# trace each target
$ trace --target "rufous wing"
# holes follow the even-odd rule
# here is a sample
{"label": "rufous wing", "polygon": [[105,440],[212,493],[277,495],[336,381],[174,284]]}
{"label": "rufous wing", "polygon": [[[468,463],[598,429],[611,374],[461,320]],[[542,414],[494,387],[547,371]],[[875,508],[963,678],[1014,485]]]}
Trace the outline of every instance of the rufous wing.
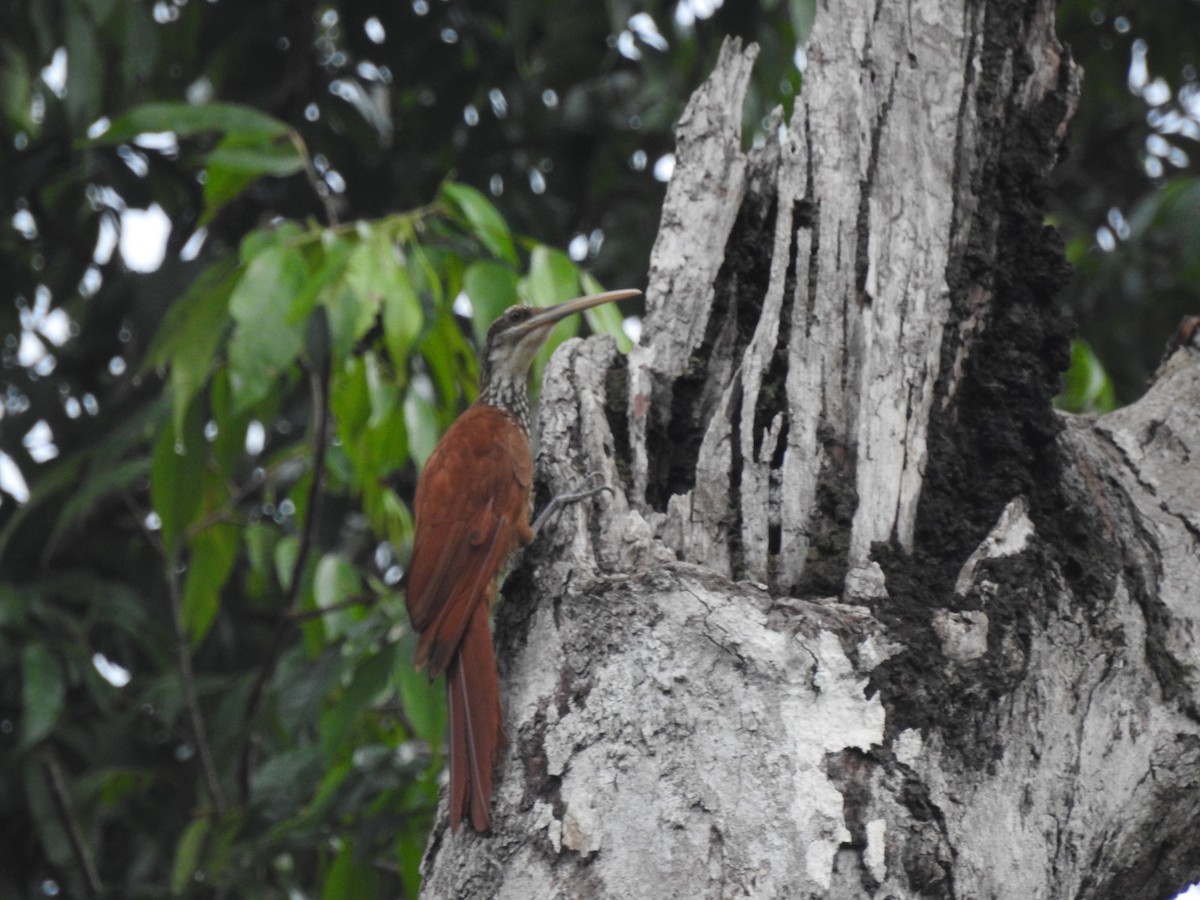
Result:
{"label": "rufous wing", "polygon": [[494,580],[513,551],[529,539],[528,511],[532,464],[528,440],[515,418],[504,411],[486,406],[473,406],[452,425],[429,458],[417,488],[414,548],[408,576],[407,605],[412,624],[419,633],[417,663],[427,665],[432,676],[444,673],[477,606],[491,598]]}

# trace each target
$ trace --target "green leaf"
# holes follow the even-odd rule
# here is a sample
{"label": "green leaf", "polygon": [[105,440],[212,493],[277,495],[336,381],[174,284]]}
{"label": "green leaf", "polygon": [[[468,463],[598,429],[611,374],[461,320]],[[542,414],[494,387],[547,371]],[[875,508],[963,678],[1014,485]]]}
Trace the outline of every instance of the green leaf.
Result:
{"label": "green leaf", "polygon": [[493,254],[515,266],[518,260],[514,244],[507,224],[491,202],[481,193],[473,187],[452,182],[445,182],[442,186],[442,193],[465,218],[479,240]]}
{"label": "green leaf", "polygon": [[[421,862],[424,857],[426,841],[425,832],[428,828],[419,830],[415,829],[401,831],[396,834],[396,852],[405,888],[405,896],[417,897],[420,892],[421,881],[420,870]],[[431,805],[436,805],[436,797]]]}
{"label": "green leaf", "polygon": [[163,542],[169,553],[173,553],[183,533],[198,512],[203,497],[205,464],[207,448],[203,433],[203,419],[198,403],[192,403],[185,417],[183,431],[178,433],[174,425],[163,428],[154,446],[152,454],[150,496],[152,505],[160,520]]}
{"label": "green leaf", "polygon": [[424,323],[424,316],[419,299],[406,268],[397,265],[395,276],[395,283],[384,299],[383,320],[385,342],[390,359],[395,367],[402,371],[411,349],[420,333]]}
{"label": "green leaf", "polygon": [[146,771],[132,768],[103,768],[86,777],[91,779],[98,786],[99,800],[102,809],[113,810],[124,800],[144,795],[154,784],[154,778]]}
{"label": "green leaf", "polygon": [[[320,559],[315,572],[313,588],[314,599],[318,608],[329,609],[362,594],[363,586],[357,571],[348,561],[334,554],[327,554]],[[353,618],[348,609],[324,614],[321,618],[328,638],[332,640],[342,635]]]}
{"label": "green leaf", "polygon": [[277,581],[285,591],[290,590],[295,567],[299,554],[299,540],[295,537],[289,536],[279,540],[274,547],[274,561]]}
{"label": "green leaf", "polygon": [[245,823],[245,816],[240,809],[234,808],[227,811],[211,833],[204,859],[204,866],[209,883],[227,883],[228,877],[240,875],[240,867],[235,868],[233,864],[234,855],[241,849],[236,842]]}
{"label": "green leaf", "polygon": [[141,482],[151,471],[150,460],[141,455],[102,468],[95,461],[88,467],[86,475],[66,500],[55,522],[54,528],[46,540],[47,550],[51,551],[57,547],[67,530],[81,523],[103,498],[128,491]]}
{"label": "green leaf", "polygon": [[579,270],[567,254],[554,248],[538,244],[531,252],[529,274],[519,283],[523,293],[530,305],[544,307],[570,299],[579,294]]}
{"label": "green leaf", "polygon": [[386,341],[398,365],[406,358],[408,349],[421,329],[423,318],[420,305],[408,274],[398,258],[392,238],[385,229],[373,228],[351,254],[345,278],[349,291],[339,292],[335,304],[327,303],[336,358],[343,359],[349,354],[355,344],[374,324],[377,316],[382,312]]}
{"label": "green leaf", "polygon": [[118,117],[104,133],[90,142],[96,144],[126,143],[142,133],[172,132],[182,137],[212,132],[243,136],[272,137],[287,134],[290,128],[284,123],[257,109],[245,105],[223,103],[193,104],[181,101],[146,103],[135,107],[123,116]]}
{"label": "green leaf", "polygon": [[23,592],[6,585],[0,585],[0,628],[17,628],[24,624],[30,603],[27,595]]}
{"label": "green leaf", "polygon": [[352,251],[356,244],[327,230],[321,234],[321,240],[306,249],[309,255],[307,261],[310,274],[306,279],[304,287],[292,300],[289,312],[289,322],[300,323],[306,321],[319,302],[330,303],[326,295],[342,287],[337,282],[342,279],[347,268]]}
{"label": "green leaf", "polygon": [[66,688],[63,672],[57,660],[47,646],[41,643],[34,643],[26,646],[21,653],[23,719],[21,725],[21,746],[28,747],[45,737],[53,728],[64,708]]}
{"label": "green leaf", "polygon": [[369,861],[356,859],[351,841],[347,838],[340,838],[342,844],[325,878],[322,890],[322,900],[343,900],[343,898],[364,898],[378,896],[380,891],[379,879]]}
{"label": "green leaf", "polygon": [[214,373],[209,397],[211,414],[218,431],[211,442],[211,452],[219,473],[227,480],[234,481],[240,463],[246,454],[245,443],[247,430],[254,417],[252,412],[234,413],[232,407],[232,393],[228,370],[223,368]]}
{"label": "green leaf", "polygon": [[228,313],[228,297],[238,278],[236,258],[225,257],[204,269],[191,283],[180,297],[174,301],[161,322],[147,351],[141,370],[143,374],[152,368],[164,368],[174,364],[179,354],[187,350],[197,341],[210,342],[214,347],[221,334],[220,327]]}
{"label": "green leaf", "polygon": [[198,868],[201,854],[210,826],[210,820],[206,817],[193,819],[183,833],[176,847],[171,876],[171,892],[176,895],[181,895],[188,889]]}
{"label": "green leaf", "polygon": [[6,552],[9,542],[27,520],[33,521],[49,501],[75,483],[86,461],[82,456],[72,456],[49,466],[47,471],[41,474],[31,486],[30,498],[14,511],[10,511],[9,519],[0,533],[0,555]]}
{"label": "green leaf", "polygon": [[30,73],[29,65],[24,55],[8,42],[0,42],[0,112],[9,122],[11,133],[22,130],[36,136],[39,130],[39,125],[32,113],[32,98],[33,80]]}
{"label": "green leaf", "polygon": [[248,266],[254,258],[273,247],[285,245],[301,245],[313,236],[306,232],[303,227],[294,221],[284,220],[272,226],[256,229],[247,233],[240,242],[238,255],[242,266]]}
{"label": "green leaf", "polygon": [[279,532],[269,525],[260,522],[248,525],[243,532],[248,562],[253,571],[267,573],[272,564],[274,548],[279,536]]}
{"label": "green leaf", "polygon": [[369,351],[363,354],[364,366],[371,412],[368,424],[372,427],[378,427],[387,422],[397,405],[398,399],[395,385],[386,379],[386,370],[375,353]]}
{"label": "green leaf", "polygon": [[395,409],[378,422],[373,422],[358,438],[350,450],[354,466],[354,484],[362,493],[363,510],[373,528],[378,531],[390,533],[390,529],[401,524],[394,519],[395,510],[389,499],[391,492],[386,483],[389,476],[404,466],[408,459],[410,450],[403,410]]}
{"label": "green leaf", "polygon": [[143,371],[151,367],[170,367],[170,390],[175,428],[181,430],[184,415],[192,400],[209,379],[213,357],[227,326],[230,294],[239,277],[234,259],[226,259],[212,265],[203,271],[171,307],[159,328],[147,353]]}
{"label": "green leaf", "polygon": [[338,701],[322,712],[320,726],[321,744],[325,759],[332,759],[338,756],[359,714],[391,690],[391,674],[396,664],[397,650],[395,644],[389,644],[366,656],[357,667],[348,686]]}
{"label": "green leaf", "polygon": [[193,646],[199,645],[219,610],[221,592],[230,574],[237,555],[239,532],[237,527],[231,524],[217,524],[197,534],[190,542],[191,551],[183,595],[183,619]]}
{"label": "green leaf", "polygon": [[277,243],[268,246],[250,260],[243,276],[233,290],[229,300],[229,311],[237,324],[228,349],[234,412],[242,412],[266,396],[276,379],[296,358],[303,347],[304,326],[290,320],[289,309],[293,297],[302,290],[307,274],[303,254],[294,247]]}
{"label": "green leaf", "polygon": [[[426,363],[442,408],[452,412],[458,404],[458,399],[465,389],[467,402],[473,401],[478,372],[474,350],[450,311],[444,308],[433,321],[430,327],[419,341],[418,348]],[[441,424],[448,428],[452,415]]]}
{"label": "green leaf", "polygon": [[473,323],[477,342],[480,347],[484,345],[489,325],[507,308],[519,302],[517,290],[518,276],[509,266],[489,261],[476,261],[469,266],[464,275],[464,289],[473,306]]}
{"label": "green leaf", "polygon": [[[112,24],[114,28],[121,28],[124,32],[121,36],[121,51],[118,58],[123,82],[122,88],[123,96],[135,96],[155,75],[155,66],[160,63],[161,39],[168,29],[161,28],[140,4],[121,3],[119,7],[120,14]],[[116,7],[116,0],[93,0],[90,4],[96,13],[96,20],[108,19],[109,12],[96,11],[96,6]]]}
{"label": "green leaf", "polygon": [[249,566],[247,577],[247,593],[254,598],[261,598],[266,594],[272,578],[275,547],[279,537],[279,530],[262,523],[255,523],[246,527],[242,535],[246,548],[246,555]]}
{"label": "green leaf", "polygon": [[349,757],[330,766],[321,779],[311,800],[300,813],[286,824],[301,830],[311,827],[325,816],[341,787],[353,770],[352,760]]}
{"label": "green leaf", "polygon": [[39,849],[45,853],[50,863],[57,868],[64,869],[73,865],[72,846],[48,783],[49,779],[45,766],[28,757],[27,762],[20,767],[28,815],[32,823]]}
{"label": "green leaf", "polygon": [[209,223],[223,206],[235,198],[250,184],[264,176],[287,177],[304,169],[304,158],[297,145],[285,135],[241,134],[227,134],[206,159],[204,191],[204,211],[198,223],[201,227]]}
{"label": "green leaf", "polygon": [[321,761],[319,748],[309,742],[278,753],[266,760],[253,776],[251,787],[251,803],[272,818],[292,816],[321,774]]}
{"label": "green leaf", "polygon": [[803,45],[807,40],[811,32],[816,13],[816,0],[789,0],[789,4],[792,25],[795,30],[795,36],[798,44]]}
{"label": "green leaf", "polygon": [[210,174],[216,169],[229,172],[260,176],[286,177],[304,169],[304,158],[294,143],[288,140],[286,134],[227,134],[206,157],[207,170]]}
{"label": "green leaf", "polygon": [[355,437],[368,422],[371,412],[371,399],[365,363],[361,357],[347,359],[344,365],[333,374],[330,391],[330,406],[336,421],[338,437],[348,446],[354,443]]}
{"label": "green leaf", "polygon": [[406,641],[412,645],[411,652],[400,654],[394,674],[397,691],[408,721],[412,724],[417,736],[423,739],[433,747],[440,747],[444,739],[447,719],[444,684],[442,678],[431,680],[426,673],[417,671],[411,663],[416,641]]}
{"label": "green leaf", "polygon": [[[580,271],[567,255],[561,251],[542,245],[536,245],[531,254],[529,275],[519,281],[518,288],[531,305],[544,307],[553,305],[579,295]],[[533,368],[533,385],[540,385],[542,372],[547,361],[560,344],[577,334],[579,329],[579,316],[571,316],[556,325],[535,357]]]}
{"label": "green leaf", "polygon": [[65,45],[69,62],[66,81],[66,110],[73,132],[83,133],[87,127],[100,113],[102,96],[107,72],[102,63],[98,32],[93,26],[88,13],[75,4],[62,10],[66,18],[65,29]]}
{"label": "green leaf", "polygon": [[402,499],[390,488],[384,487],[376,493],[371,509],[367,513],[373,528],[375,528],[395,546],[405,546],[411,542],[413,531],[413,522],[411,512]]}
{"label": "green leaf", "polygon": [[1114,386],[1104,367],[1087,342],[1082,339],[1076,339],[1072,342],[1070,367],[1063,377],[1063,391],[1055,400],[1056,407],[1070,412],[1102,414],[1113,410],[1117,406]]}
{"label": "green leaf", "polygon": [[[608,303],[585,311],[584,316],[593,332],[599,334],[608,334],[614,337],[620,351],[626,353],[634,346],[622,327],[624,319],[617,303]],[[580,280],[582,289],[585,294],[603,293],[604,288],[589,272],[581,272]]]}
{"label": "green leaf", "polygon": [[[93,480],[100,482],[127,457],[140,454],[148,435],[160,430],[166,407],[163,401],[151,401],[114,423],[104,433],[94,434],[88,448],[46,466],[31,485],[31,495],[28,501],[12,512],[0,534],[0,556],[6,552],[8,543],[27,523],[38,520],[53,500],[57,512],[48,514],[54,522],[54,528],[42,548],[43,559],[49,558],[55,548],[54,543],[73,525],[80,524],[79,520],[70,518],[70,514],[86,515],[86,501],[76,505],[71,500],[59,504],[57,497],[68,488],[85,494],[91,493]],[[103,483],[95,485],[95,490],[103,491]]]}
{"label": "green leaf", "polygon": [[435,407],[414,388],[410,387],[405,395],[404,408],[404,419],[408,438],[409,452],[418,467],[422,467],[440,439],[441,433]]}

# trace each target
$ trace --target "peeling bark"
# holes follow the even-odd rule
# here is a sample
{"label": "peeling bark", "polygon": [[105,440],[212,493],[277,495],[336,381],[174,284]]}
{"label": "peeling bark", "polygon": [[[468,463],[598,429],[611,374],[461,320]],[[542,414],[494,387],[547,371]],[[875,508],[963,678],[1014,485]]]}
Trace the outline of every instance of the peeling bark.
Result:
{"label": "peeling bark", "polygon": [[951,7],[927,2],[821,4],[808,48],[810,65],[795,113],[775,143],[748,155],[740,149],[740,110],[755,52],[730,42],[680,124],[677,160],[653,257],[644,344],[622,359],[610,340],[568,341],[549,364],[542,392],[539,494],[543,499],[601,471],[615,492],[561,513],[508,579],[496,624],[510,746],[500,771],[492,833],[435,829],[426,858],[426,897],[981,897],[1058,898],[1166,897],[1200,875],[1195,823],[1200,815],[1200,480],[1190,453],[1200,445],[1200,350],[1186,340],[1142,401],[1097,420],[1056,414],[1049,403],[1066,360],[1067,332],[1053,301],[1065,273],[1059,243],[1042,222],[1045,185],[1078,93],[1078,74],[1054,34],[1050,0],[980,0]]}

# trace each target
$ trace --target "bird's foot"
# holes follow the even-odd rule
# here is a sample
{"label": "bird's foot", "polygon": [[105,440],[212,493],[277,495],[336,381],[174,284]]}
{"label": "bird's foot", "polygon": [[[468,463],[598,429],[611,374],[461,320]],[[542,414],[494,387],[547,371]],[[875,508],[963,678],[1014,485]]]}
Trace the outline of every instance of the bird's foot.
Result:
{"label": "bird's foot", "polygon": [[565,506],[590,498],[605,491],[613,494],[613,489],[601,480],[600,484],[595,484],[596,480],[604,478],[601,472],[593,472],[588,475],[584,485],[592,485],[589,487],[581,486],[552,498],[536,519],[532,527],[534,534],[538,534],[545,523]]}

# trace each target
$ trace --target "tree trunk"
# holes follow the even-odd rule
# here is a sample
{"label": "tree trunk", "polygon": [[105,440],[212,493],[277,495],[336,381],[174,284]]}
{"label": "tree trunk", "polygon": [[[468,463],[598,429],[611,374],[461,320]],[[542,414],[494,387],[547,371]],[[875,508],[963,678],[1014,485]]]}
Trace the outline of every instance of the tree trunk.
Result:
{"label": "tree trunk", "polygon": [[819,6],[796,112],[761,151],[742,153],[741,107],[755,53],[732,42],[686,111],[650,275],[643,343],[624,359],[607,340],[572,341],[554,358],[543,383],[539,491],[543,500],[599,470],[615,492],[557,517],[508,580],[496,617],[508,736],[490,835],[435,829],[426,860],[426,896],[452,898],[964,897],[1059,898],[1167,897],[1200,874],[1200,666],[1200,481],[1188,454],[1200,445],[1200,368],[1188,345],[1140,403],[1096,420],[1055,414],[1050,404],[1067,357],[1068,331],[1053,301],[1066,273],[1058,238],[1043,222],[1045,187],[1078,92],[1078,73],[1054,33],[1051,0],[878,3],[860,1]]}

